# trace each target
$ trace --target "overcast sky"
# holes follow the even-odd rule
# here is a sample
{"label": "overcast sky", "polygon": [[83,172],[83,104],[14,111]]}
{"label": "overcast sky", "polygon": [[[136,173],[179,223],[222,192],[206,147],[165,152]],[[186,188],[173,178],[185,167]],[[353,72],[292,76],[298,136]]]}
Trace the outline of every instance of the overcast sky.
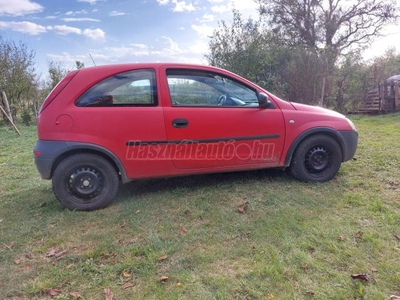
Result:
{"label": "overcast sky", "polygon": [[[207,64],[204,55],[208,49],[209,37],[220,20],[230,21],[232,17],[232,8],[234,7],[247,17],[251,15],[257,19],[257,3],[251,0],[63,0],[0,0],[0,32],[3,38],[17,41],[21,40],[36,52],[37,69],[45,74],[49,61],[59,61],[66,66],[72,68],[77,60],[84,62],[86,67],[93,65],[90,54],[97,65],[110,63],[168,61]],[[366,54],[368,58],[382,54],[390,45],[400,50],[400,34],[396,27],[391,27],[385,32],[388,36],[375,42]]]}

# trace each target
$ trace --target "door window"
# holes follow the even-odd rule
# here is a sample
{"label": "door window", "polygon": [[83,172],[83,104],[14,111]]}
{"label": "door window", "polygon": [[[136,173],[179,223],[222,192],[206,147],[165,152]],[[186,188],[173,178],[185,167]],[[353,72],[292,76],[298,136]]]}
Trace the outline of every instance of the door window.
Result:
{"label": "door window", "polygon": [[167,72],[167,78],[172,106],[198,106],[202,107],[206,106],[217,107],[225,106],[234,107],[259,107],[257,94],[255,90],[231,78],[207,71],[178,69],[169,69]]}

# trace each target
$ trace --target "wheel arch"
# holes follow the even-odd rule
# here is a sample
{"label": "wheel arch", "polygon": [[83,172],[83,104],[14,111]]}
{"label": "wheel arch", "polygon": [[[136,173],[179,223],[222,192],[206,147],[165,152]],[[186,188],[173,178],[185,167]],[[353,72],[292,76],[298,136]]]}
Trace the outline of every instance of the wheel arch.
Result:
{"label": "wheel arch", "polygon": [[316,127],[318,128],[313,128],[301,133],[292,143],[289,148],[287,152],[284,164],[287,168],[291,163],[292,157],[297,148],[300,144],[302,142],[306,139],[312,136],[320,134],[326,135],[332,137],[339,145],[341,149],[342,155],[342,161],[344,161],[346,150],[346,144],[345,140],[339,131],[328,127]]}
{"label": "wheel arch", "polygon": [[90,144],[82,143],[71,142],[67,142],[68,150],[64,151],[59,155],[57,157],[54,161],[51,168],[51,173],[50,177],[53,177],[54,172],[58,165],[66,158],[77,154],[81,154],[85,153],[97,155],[103,158],[109,162],[114,168],[119,176],[123,184],[131,180],[127,176],[123,165],[117,156],[109,150],[104,148],[100,146]]}

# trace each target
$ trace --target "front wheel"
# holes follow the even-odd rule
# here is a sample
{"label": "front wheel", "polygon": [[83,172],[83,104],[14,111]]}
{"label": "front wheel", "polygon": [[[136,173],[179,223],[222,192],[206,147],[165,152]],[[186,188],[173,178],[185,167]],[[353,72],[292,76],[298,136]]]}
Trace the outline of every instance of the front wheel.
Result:
{"label": "front wheel", "polygon": [[54,193],[59,201],[64,205],[71,210],[86,210],[84,211],[94,210],[105,207],[113,201],[117,193],[119,185],[119,180],[118,175],[114,167],[106,160],[98,155],[90,154],[77,154],[64,159],[56,168],[53,176],[52,183]]}
{"label": "front wheel", "polygon": [[331,137],[324,135],[316,135],[308,138],[301,143],[297,148],[292,158],[290,169],[291,174],[298,180],[309,182],[324,182],[333,178],[337,173],[341,165],[342,159],[342,153],[341,148],[337,142]]}

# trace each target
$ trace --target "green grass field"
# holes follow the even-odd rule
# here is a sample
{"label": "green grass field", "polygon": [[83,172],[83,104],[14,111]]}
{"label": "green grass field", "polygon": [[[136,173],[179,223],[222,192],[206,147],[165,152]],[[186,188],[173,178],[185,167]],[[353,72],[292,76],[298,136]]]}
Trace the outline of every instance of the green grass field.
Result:
{"label": "green grass field", "polygon": [[[41,180],[34,165],[32,151],[36,138],[35,127],[20,127],[23,136],[19,137],[7,126],[0,127],[0,299],[143,299],[389,299],[390,294],[400,295],[400,114],[372,117],[355,116],[351,118],[359,129],[360,138],[355,160],[344,163],[337,177],[329,182],[321,184],[300,183],[281,170],[270,170],[139,181],[122,186],[116,202],[105,209],[93,212],[72,212],[62,207],[53,196],[50,182]],[[351,279],[352,274],[367,274],[369,280]],[[247,209],[243,214],[237,209],[247,202]]]}

